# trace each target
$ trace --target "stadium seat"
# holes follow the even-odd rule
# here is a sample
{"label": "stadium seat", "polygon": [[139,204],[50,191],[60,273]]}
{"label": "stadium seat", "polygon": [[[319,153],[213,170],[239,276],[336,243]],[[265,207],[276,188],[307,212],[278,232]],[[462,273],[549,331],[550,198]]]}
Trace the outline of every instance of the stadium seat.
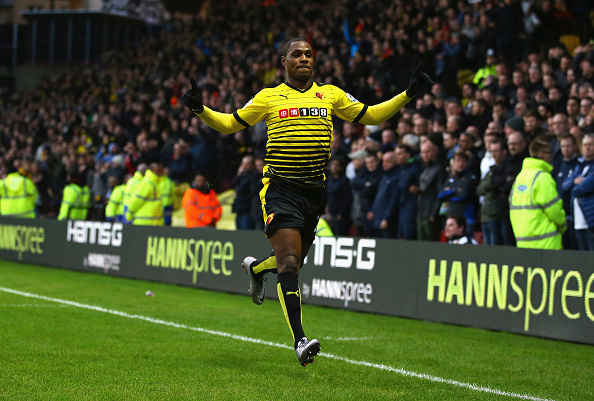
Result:
{"label": "stadium seat", "polygon": [[561,42],[560,43],[564,44],[566,48],[571,55],[575,54],[574,53],[575,48],[580,45],[580,40],[578,35],[570,34],[566,34],[561,36],[559,40]]}

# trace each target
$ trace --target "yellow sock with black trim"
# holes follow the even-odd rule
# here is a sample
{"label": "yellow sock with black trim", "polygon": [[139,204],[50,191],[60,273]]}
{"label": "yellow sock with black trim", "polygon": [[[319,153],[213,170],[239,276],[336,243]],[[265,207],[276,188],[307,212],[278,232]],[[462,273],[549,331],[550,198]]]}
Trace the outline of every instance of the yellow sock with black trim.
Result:
{"label": "yellow sock with black trim", "polygon": [[270,273],[277,274],[276,258],[273,253],[270,256],[262,260],[258,260],[252,263],[251,268],[254,277],[259,278],[265,274]]}
{"label": "yellow sock with black trim", "polygon": [[298,275],[294,273],[280,273],[278,276],[277,290],[280,302],[288,324],[294,339],[294,348],[296,348],[298,343],[305,335],[302,325],[301,302],[301,296],[298,283]]}

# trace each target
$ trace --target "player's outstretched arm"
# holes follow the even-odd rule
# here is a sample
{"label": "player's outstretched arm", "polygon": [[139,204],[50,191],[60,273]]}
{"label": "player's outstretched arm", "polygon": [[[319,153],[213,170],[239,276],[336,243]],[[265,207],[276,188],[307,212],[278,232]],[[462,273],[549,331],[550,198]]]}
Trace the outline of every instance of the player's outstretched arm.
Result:
{"label": "player's outstretched arm", "polygon": [[188,108],[202,119],[208,126],[217,131],[226,134],[232,134],[246,127],[237,121],[232,114],[223,113],[215,111],[203,105],[202,100],[202,90],[198,87],[194,78],[190,78],[191,88],[183,94],[181,99]]}
{"label": "player's outstretched arm", "polygon": [[413,98],[417,95],[421,86],[425,84],[434,85],[433,80],[423,70],[422,62],[420,62],[417,67],[409,83],[409,87],[404,91],[393,98],[373,106],[369,106],[364,116],[358,121],[362,124],[371,125],[377,125],[385,121],[393,116]]}

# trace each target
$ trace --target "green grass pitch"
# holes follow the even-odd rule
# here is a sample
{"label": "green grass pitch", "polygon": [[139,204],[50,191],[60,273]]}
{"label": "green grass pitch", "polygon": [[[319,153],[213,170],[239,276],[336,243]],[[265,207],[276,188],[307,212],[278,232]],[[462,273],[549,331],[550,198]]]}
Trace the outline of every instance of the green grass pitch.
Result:
{"label": "green grass pitch", "polygon": [[[594,347],[477,329],[303,305],[305,333],[320,340],[323,349],[314,364],[304,368],[299,365],[291,347],[292,339],[278,302],[269,299],[261,306],[255,306],[247,295],[241,296],[170,285],[0,261],[0,400],[358,400],[530,400],[581,401],[594,400]],[[151,290],[156,296],[146,297],[146,290]]]}

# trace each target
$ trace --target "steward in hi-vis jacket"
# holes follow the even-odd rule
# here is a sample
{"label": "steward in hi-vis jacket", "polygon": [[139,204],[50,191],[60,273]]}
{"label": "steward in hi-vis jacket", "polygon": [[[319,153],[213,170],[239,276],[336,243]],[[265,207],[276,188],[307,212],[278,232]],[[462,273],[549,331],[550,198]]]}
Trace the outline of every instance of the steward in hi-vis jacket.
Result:
{"label": "steward in hi-vis jacket", "polygon": [[565,214],[562,201],[557,191],[556,184],[551,175],[553,166],[549,163],[553,160],[549,142],[535,138],[530,145],[530,157],[524,159],[521,171],[514,182],[509,198],[510,206],[510,218],[518,247],[523,248],[554,249],[562,249],[562,235],[566,228]]}

